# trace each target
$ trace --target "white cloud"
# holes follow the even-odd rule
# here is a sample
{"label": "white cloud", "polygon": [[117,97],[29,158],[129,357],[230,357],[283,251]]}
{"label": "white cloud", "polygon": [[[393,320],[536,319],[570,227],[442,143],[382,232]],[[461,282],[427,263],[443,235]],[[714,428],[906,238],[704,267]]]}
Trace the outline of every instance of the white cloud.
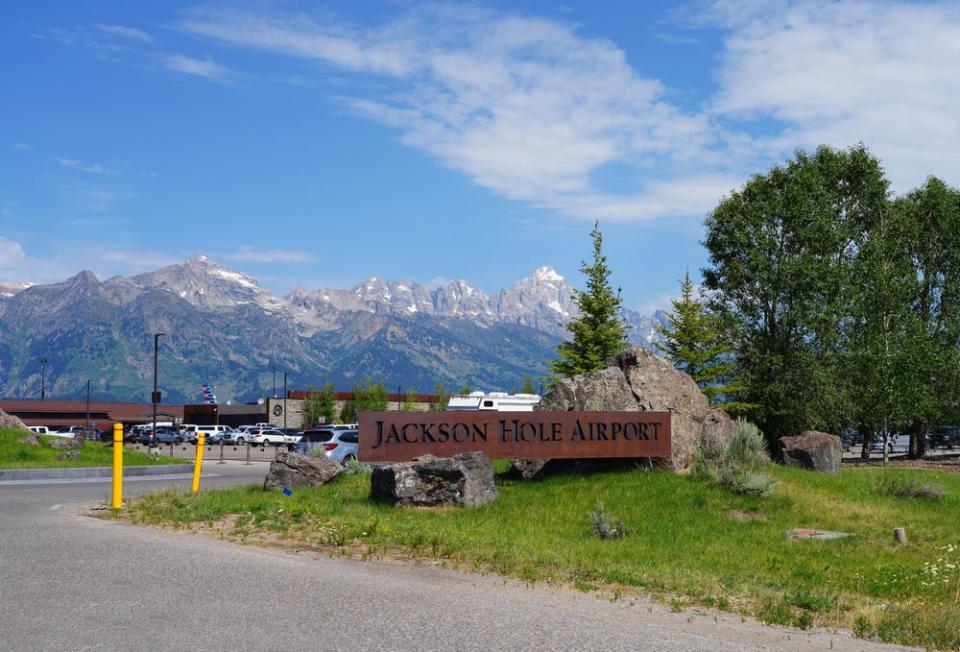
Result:
{"label": "white cloud", "polygon": [[[844,148],[862,141],[882,159],[897,190],[918,184],[927,174],[948,175],[960,167],[960,81],[954,69],[960,57],[960,5],[943,3],[722,0],[696,5],[696,17],[688,11],[681,27],[720,27],[725,37],[715,72],[719,88],[696,110],[681,110],[661,81],[642,76],[614,42],[583,36],[573,25],[555,20],[460,6],[433,5],[411,11],[394,22],[361,30],[303,15],[227,10],[198,10],[187,14],[180,28],[203,38],[307,60],[335,69],[380,77],[384,83],[374,95],[359,85],[340,101],[360,115],[396,127],[402,141],[500,195],[575,217],[627,221],[702,214],[753,173],[785,158],[797,147],[811,148],[822,143]],[[605,185],[605,170],[612,166],[630,170],[636,188],[611,192]]]}
{"label": "white cloud", "polygon": [[313,262],[316,258],[313,254],[303,251],[279,249],[258,249],[249,245],[241,246],[235,253],[224,255],[224,259],[240,262],[277,263],[304,263]]}
{"label": "white cloud", "polygon": [[773,118],[784,127],[757,145],[777,159],[798,147],[810,148],[822,143],[845,147],[861,141],[882,159],[895,188],[902,191],[921,183],[928,174],[951,175],[960,167],[960,81],[955,65],[960,58],[960,5],[847,1],[785,4],[775,11],[756,12],[750,3],[719,3],[718,14],[730,31],[718,76],[722,87],[715,100],[714,112],[728,117]]}
{"label": "white cloud", "polygon": [[219,64],[210,58],[202,59],[198,59],[179,54],[176,54],[165,57],[165,66],[169,69],[187,74],[214,79],[220,79],[225,77],[229,74],[229,70],[225,67]]}
{"label": "white cloud", "polygon": [[93,26],[102,32],[112,35],[147,43],[152,43],[154,39],[147,33],[138,29],[119,25],[101,24],[97,24]]}
{"label": "white cloud", "polygon": [[[634,194],[606,195],[597,188],[593,176],[606,165],[619,164],[665,170],[707,156],[715,138],[707,119],[682,112],[664,100],[660,82],[640,76],[629,66],[621,49],[607,40],[580,38],[569,25],[539,18],[497,14],[480,9],[435,7],[414,12],[401,21],[360,33],[300,16],[269,16],[239,12],[192,13],[181,25],[185,31],[231,44],[252,47],[316,61],[347,70],[377,74],[399,82],[401,89],[391,97],[347,97],[342,101],[362,115],[400,128],[402,141],[428,153],[445,165],[468,174],[476,183],[509,198],[522,200],[579,217],[598,217],[598,210],[614,219],[640,219],[703,210],[714,204],[720,195],[696,192],[697,201],[664,202],[661,195],[671,184],[668,174],[652,177],[645,188]],[[603,199],[602,207],[589,205],[593,199]]]}
{"label": "white cloud", "polygon": [[83,270],[93,271],[101,280],[118,274],[129,275],[148,271],[180,261],[170,255],[151,249],[117,243],[108,246],[98,243],[59,243],[49,240],[44,243],[43,251],[61,251],[66,252],[39,256],[29,254],[20,242],[0,235],[0,282],[52,283],[61,281]]}
{"label": "white cloud", "polygon": [[100,174],[106,171],[100,163],[87,163],[74,159],[70,159],[58,158],[57,161],[60,166],[92,174]]}

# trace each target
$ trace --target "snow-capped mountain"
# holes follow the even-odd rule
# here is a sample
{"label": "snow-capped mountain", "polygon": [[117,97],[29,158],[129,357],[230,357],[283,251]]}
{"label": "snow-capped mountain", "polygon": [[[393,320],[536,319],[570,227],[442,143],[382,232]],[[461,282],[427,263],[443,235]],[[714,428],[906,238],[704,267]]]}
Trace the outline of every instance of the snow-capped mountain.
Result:
{"label": "snow-capped mountain", "polygon": [[[48,373],[53,391],[70,393],[91,377],[102,376],[101,390],[116,398],[142,398],[142,382],[149,373],[149,332],[169,333],[166,377],[186,397],[199,382],[213,382],[237,399],[260,395],[268,367],[277,366],[293,374],[291,381],[307,387],[332,380],[345,388],[369,375],[390,385],[429,391],[437,380],[451,387],[466,383],[490,389],[518,388],[525,376],[542,377],[560,339],[567,335],[564,325],[576,312],[573,287],[549,265],[535,270],[532,275],[490,296],[461,279],[434,290],[410,281],[391,282],[373,277],[349,289],[295,290],[286,296],[276,296],[249,276],[202,257],[132,277],[114,277],[101,282],[88,271],[57,284],[31,286],[8,284],[0,287],[0,396],[30,396],[38,380],[34,362],[40,356],[50,358]],[[630,341],[649,346],[659,338],[656,327],[664,321],[662,313],[649,317],[624,309],[623,319],[632,326]]]}

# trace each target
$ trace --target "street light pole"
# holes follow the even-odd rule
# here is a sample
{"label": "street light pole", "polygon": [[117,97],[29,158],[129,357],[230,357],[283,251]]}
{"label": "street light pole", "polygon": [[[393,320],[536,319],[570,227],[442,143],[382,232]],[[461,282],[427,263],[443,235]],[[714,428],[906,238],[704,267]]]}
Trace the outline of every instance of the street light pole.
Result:
{"label": "street light pole", "polygon": [[45,369],[48,359],[46,358],[41,358],[39,361],[41,365],[41,395],[40,400],[43,401],[45,400]]}
{"label": "street light pole", "polygon": [[157,405],[161,398],[158,389],[157,381],[158,369],[158,344],[159,338],[165,335],[164,333],[156,333],[153,335],[154,341],[153,380],[153,391],[151,396],[153,407],[153,419],[152,428],[155,440],[156,436],[157,420]]}
{"label": "street light pole", "polygon": [[276,398],[276,376],[277,370],[275,364],[272,368],[273,375],[272,392],[271,396],[272,398]]}
{"label": "street light pole", "polygon": [[284,391],[283,402],[283,421],[284,433],[286,436],[287,420],[287,407],[286,403],[287,395],[287,372],[284,372],[283,377],[283,387]]}
{"label": "street light pole", "polygon": [[90,427],[90,389],[91,381],[89,378],[86,384],[86,428],[89,433]]}

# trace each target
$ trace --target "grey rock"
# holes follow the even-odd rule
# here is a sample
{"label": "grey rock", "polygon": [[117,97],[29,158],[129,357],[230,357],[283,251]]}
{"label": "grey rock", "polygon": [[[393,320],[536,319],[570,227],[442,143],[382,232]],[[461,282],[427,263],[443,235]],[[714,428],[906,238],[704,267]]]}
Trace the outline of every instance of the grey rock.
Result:
{"label": "grey rock", "polygon": [[80,455],[78,450],[74,449],[72,450],[68,450],[55,456],[57,460],[72,461],[78,460]]}
{"label": "grey rock", "polygon": [[17,417],[0,410],[0,428],[7,429],[20,430],[29,431],[23,422]]}
{"label": "grey rock", "polygon": [[48,440],[48,445],[54,449],[75,449],[82,448],[84,444],[84,439],[81,437],[68,438],[64,437],[53,437]]}
{"label": "grey rock", "polygon": [[806,431],[797,436],[781,438],[778,444],[778,457],[785,465],[833,474],[839,473],[842,459],[842,443],[840,437],[817,431]]}
{"label": "grey rock", "polygon": [[264,481],[264,490],[278,489],[320,485],[331,482],[338,478],[344,469],[340,465],[324,456],[320,457],[304,456],[282,450],[271,463]]}
{"label": "grey rock", "polygon": [[[690,376],[674,368],[670,362],[641,345],[625,351],[615,358],[607,368],[560,381],[552,386],[535,409],[545,411],[666,411],[671,413],[672,427],[672,459],[659,461],[658,465],[682,471],[690,467],[696,447],[707,438],[728,444],[736,429],[736,423],[723,411],[710,406],[707,398]],[[549,468],[546,460],[517,460],[512,463],[524,478],[529,479]]]}
{"label": "grey rock", "polygon": [[28,435],[21,438],[18,443],[31,446],[40,446],[41,442],[39,438],[36,434],[32,433]]}
{"label": "grey rock", "polygon": [[451,458],[440,458],[430,455],[422,456],[411,461],[374,468],[371,477],[371,496],[375,500],[398,506],[442,506],[475,507],[495,500],[497,496],[493,468],[488,458],[481,452],[459,453]]}

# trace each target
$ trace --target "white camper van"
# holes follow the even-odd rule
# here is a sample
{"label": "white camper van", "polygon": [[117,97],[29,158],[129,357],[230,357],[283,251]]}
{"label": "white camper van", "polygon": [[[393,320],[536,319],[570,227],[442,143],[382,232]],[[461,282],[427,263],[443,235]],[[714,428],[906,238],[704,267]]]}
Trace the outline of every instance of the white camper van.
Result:
{"label": "white camper van", "polygon": [[515,394],[511,395],[504,392],[497,392],[485,393],[481,391],[477,391],[465,396],[451,396],[447,407],[447,411],[513,411],[532,412],[534,407],[541,399],[540,395],[530,394]]}

